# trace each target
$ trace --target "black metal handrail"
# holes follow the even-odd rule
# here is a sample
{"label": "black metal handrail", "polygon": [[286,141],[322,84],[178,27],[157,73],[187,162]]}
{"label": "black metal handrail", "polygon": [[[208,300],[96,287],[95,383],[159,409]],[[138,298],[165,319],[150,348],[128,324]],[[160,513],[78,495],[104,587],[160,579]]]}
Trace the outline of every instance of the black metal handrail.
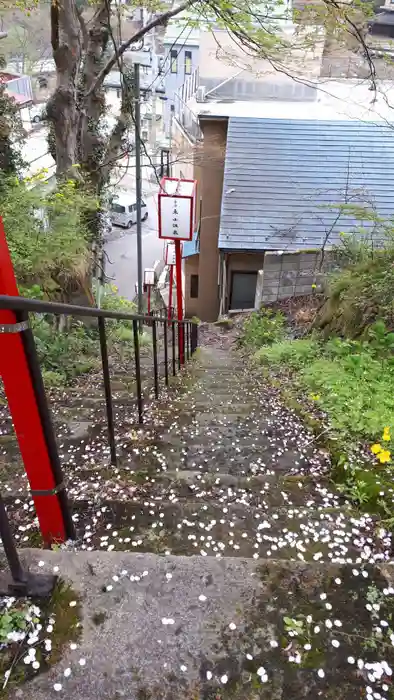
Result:
{"label": "black metal handrail", "polygon": [[[21,333],[25,354],[33,385],[49,459],[63,518],[65,531],[69,539],[75,539],[75,529],[64,486],[63,474],[58,452],[56,438],[43,380],[33,332],[28,322],[30,313],[97,318],[107,422],[107,427],[111,464],[116,466],[117,462],[113,406],[105,320],[131,321],[133,329],[133,339],[136,385],[136,399],[139,423],[143,424],[143,397],[141,375],[140,346],[140,332],[144,323],[152,328],[152,341],[153,355],[152,370],[154,385],[154,395],[158,399],[160,386],[160,377],[158,357],[158,326],[163,325],[164,359],[164,381],[166,388],[169,384],[170,369],[173,376],[194,353],[198,344],[198,325],[188,319],[180,320],[162,315],[141,315],[89,307],[10,296],[0,295],[0,310],[7,310],[13,312],[19,325],[17,330]],[[37,578],[26,574],[20,564],[18,555],[9,525],[8,518],[0,497],[0,533],[12,578],[10,589],[14,594],[25,595],[38,591],[48,592],[48,587],[53,585],[53,576],[44,581],[42,576]],[[0,332],[9,332],[9,326],[0,327]],[[172,347],[171,359],[168,352],[168,338]]]}
{"label": "black metal handrail", "polygon": [[[108,318],[120,320],[132,320],[142,321],[147,323],[152,321],[152,315],[141,315],[102,309],[95,307],[88,307],[76,305],[44,301],[16,296],[17,297],[0,295],[0,309],[5,310],[34,312],[39,313],[46,313],[58,315],[67,315],[101,318]],[[165,321],[177,324],[195,323],[187,319],[181,320],[174,318],[169,319],[164,315],[162,316],[154,316],[154,320],[163,322]]]}

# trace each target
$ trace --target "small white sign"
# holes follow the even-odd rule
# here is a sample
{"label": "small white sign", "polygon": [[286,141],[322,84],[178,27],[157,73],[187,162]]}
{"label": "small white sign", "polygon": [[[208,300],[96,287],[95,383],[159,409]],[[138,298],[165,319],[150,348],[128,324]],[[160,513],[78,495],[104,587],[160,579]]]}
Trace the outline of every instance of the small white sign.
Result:
{"label": "small white sign", "polygon": [[159,218],[160,224],[159,237],[174,240],[191,240],[193,232],[193,199],[189,197],[171,196],[161,196],[159,199]]}
{"label": "small white sign", "polygon": [[174,244],[172,243],[168,243],[166,247],[166,264],[170,266],[175,266],[176,264],[176,249]]}
{"label": "small white sign", "polygon": [[155,283],[155,273],[154,269],[150,268],[146,268],[144,271],[144,284],[148,286],[153,286]]}

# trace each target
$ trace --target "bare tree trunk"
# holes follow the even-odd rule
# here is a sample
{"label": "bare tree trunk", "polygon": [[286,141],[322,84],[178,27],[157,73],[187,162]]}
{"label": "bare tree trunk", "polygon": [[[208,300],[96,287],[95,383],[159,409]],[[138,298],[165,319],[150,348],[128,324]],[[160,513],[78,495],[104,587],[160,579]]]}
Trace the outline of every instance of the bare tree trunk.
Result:
{"label": "bare tree trunk", "polygon": [[102,164],[100,169],[101,187],[109,181],[111,171],[114,167],[122,151],[125,138],[130,126],[134,125],[133,117],[134,109],[133,100],[134,94],[129,75],[123,74],[123,85],[121,111],[116,123],[111,133],[104,155]]}
{"label": "bare tree trunk", "polygon": [[82,50],[80,38],[80,27],[74,0],[53,0],[51,7],[51,26],[53,55],[57,71],[57,83],[55,91],[48,103],[47,110],[49,120],[52,124],[56,147],[56,153],[57,177],[63,177],[78,178],[78,173],[73,166],[78,163],[77,150],[78,137],[77,94],[76,88],[82,55]]}
{"label": "bare tree trunk", "polygon": [[[102,161],[105,144],[103,138],[100,134],[100,120],[105,112],[105,97],[103,88],[101,84],[97,89],[89,94],[85,99],[81,99],[81,109],[79,123],[79,135],[80,162],[84,170],[88,175],[91,184],[96,191],[99,183],[98,179],[99,167]],[[109,20],[106,6],[104,1],[93,17],[88,33],[88,39],[84,64],[80,84],[81,97],[85,95],[90,90],[105,62],[105,52],[108,44],[109,32],[108,26]]]}

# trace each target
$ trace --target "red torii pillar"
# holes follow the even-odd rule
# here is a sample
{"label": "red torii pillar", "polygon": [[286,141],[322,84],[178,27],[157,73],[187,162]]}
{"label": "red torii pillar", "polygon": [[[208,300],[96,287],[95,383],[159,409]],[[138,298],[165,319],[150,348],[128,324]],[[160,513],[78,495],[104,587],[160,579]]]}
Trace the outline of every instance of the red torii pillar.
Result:
{"label": "red torii pillar", "polygon": [[[56,442],[36,353],[34,338],[29,325],[27,314],[0,309],[0,373],[20,450],[30,487],[44,543],[48,545],[75,537],[75,530],[67,500]],[[0,295],[19,296],[12,263],[7,243],[2,219],[0,218]]]}

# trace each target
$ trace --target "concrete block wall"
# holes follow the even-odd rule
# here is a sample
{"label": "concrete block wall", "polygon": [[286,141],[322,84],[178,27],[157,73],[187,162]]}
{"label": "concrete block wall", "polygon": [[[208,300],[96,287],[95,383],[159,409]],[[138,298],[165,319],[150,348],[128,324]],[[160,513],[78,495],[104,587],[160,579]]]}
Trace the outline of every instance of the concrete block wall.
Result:
{"label": "concrete block wall", "polygon": [[319,286],[323,283],[324,273],[330,265],[330,256],[326,252],[322,272],[318,272],[320,263],[321,250],[311,250],[309,251],[298,251],[285,253],[277,252],[266,252],[264,259],[262,303],[272,302],[289,297],[306,295],[312,293],[312,284]]}

